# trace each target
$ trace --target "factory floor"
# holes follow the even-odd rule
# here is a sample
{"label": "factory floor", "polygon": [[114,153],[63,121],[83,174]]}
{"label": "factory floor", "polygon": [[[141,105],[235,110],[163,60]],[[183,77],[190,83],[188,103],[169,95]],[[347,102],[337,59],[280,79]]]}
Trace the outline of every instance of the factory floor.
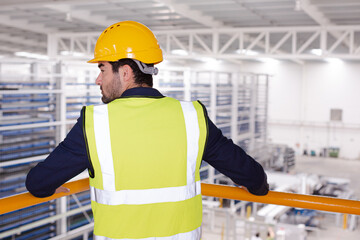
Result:
{"label": "factory floor", "polygon": [[[344,178],[349,179],[350,181],[349,187],[354,191],[354,195],[360,200],[360,180],[359,176],[360,166],[360,160],[348,160],[344,159],[312,157],[305,156],[297,157],[296,162],[295,172],[300,173],[311,173],[325,176],[329,177]],[[360,239],[360,224],[358,224],[355,231],[344,230],[340,227],[334,224],[335,220],[332,216],[327,216],[324,220],[321,228],[319,232],[317,233],[314,232],[309,234],[307,240],[356,240]],[[360,223],[360,219],[358,216],[358,220]]]}
{"label": "factory floor", "polygon": [[[322,175],[327,177],[344,178],[351,180],[350,187],[354,192],[355,196],[360,200],[360,180],[359,176],[360,164],[360,160],[350,160],[329,158],[325,158],[302,156],[296,158],[296,167],[291,171],[294,173],[305,173]],[[342,215],[340,214],[325,213],[323,218],[321,220],[320,228],[315,231],[308,232],[306,238],[296,238],[303,240],[356,240],[360,239],[360,218],[357,217],[359,223],[354,231],[342,228],[343,220]],[[226,240],[226,229],[224,229],[224,223],[226,222],[226,217],[220,214],[216,216],[216,223],[222,222],[223,224],[216,224],[215,229],[210,231],[205,219],[204,219],[202,240]],[[239,234],[235,239],[232,235],[228,239],[245,240],[250,240],[251,238],[245,236],[249,234]],[[281,237],[274,240],[282,239],[280,240],[288,240],[288,238],[281,238]]]}
{"label": "factory floor", "polygon": [[296,160],[295,172],[300,173],[311,173],[331,177],[341,178],[345,178],[350,180],[350,188],[354,191],[356,196],[360,199],[360,180],[359,176],[360,166],[360,160],[348,160],[336,158],[324,158],[318,157],[298,156]]}

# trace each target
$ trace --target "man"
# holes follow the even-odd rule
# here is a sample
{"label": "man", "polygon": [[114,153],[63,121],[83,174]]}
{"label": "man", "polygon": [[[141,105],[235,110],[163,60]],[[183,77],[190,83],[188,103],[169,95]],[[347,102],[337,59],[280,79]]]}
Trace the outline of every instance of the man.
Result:
{"label": "man", "polygon": [[162,61],[162,53],[154,34],[145,26],[137,22],[123,21],[108,27],[100,36],[95,47],[95,58],[88,62],[97,63],[101,72],[96,80],[96,84],[100,86],[104,105],[84,107],[77,122],[64,140],[49,156],[45,161],[40,163],[29,172],[26,182],[27,189],[36,197],[45,197],[51,195],[55,192],[66,191],[61,185],[84,170],[89,169],[92,206],[95,221],[94,234],[98,239],[200,239],[201,231],[202,211],[199,167],[202,159],[206,161],[238,184],[246,187],[252,194],[261,195],[267,194],[268,188],[265,172],[261,166],[230,140],[224,137],[221,132],[209,119],[205,107],[199,102],[183,102],[164,96],[158,91],[152,88],[152,75],[158,73],[154,65]]}

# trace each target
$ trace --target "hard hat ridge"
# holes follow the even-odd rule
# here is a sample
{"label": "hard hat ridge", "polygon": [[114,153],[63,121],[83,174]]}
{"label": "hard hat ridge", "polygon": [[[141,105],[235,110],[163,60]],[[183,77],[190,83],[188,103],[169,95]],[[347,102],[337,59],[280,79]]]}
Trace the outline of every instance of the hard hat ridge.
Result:
{"label": "hard hat ridge", "polygon": [[142,24],[134,21],[124,21],[113,24],[104,30],[99,37],[95,46],[94,55],[94,59],[87,62],[92,63],[96,63],[100,61],[117,61],[124,58],[128,58],[140,61],[146,64],[155,64],[159,63],[163,60],[162,51],[155,36],[149,28]]}

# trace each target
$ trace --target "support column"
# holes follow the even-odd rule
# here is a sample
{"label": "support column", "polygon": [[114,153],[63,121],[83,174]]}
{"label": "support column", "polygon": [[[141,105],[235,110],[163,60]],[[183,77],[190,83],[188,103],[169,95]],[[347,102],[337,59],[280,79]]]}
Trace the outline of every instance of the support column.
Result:
{"label": "support column", "polygon": [[299,154],[302,155],[303,150],[308,148],[306,147],[308,147],[306,143],[307,142],[305,138],[304,128],[303,124],[307,119],[306,112],[307,114],[307,91],[308,93],[307,86],[306,65],[302,65],[301,68],[301,92],[300,111],[300,126],[299,131],[300,146],[300,150]]}
{"label": "support column", "polygon": [[34,62],[30,64],[30,71],[31,75],[30,79],[31,81],[35,81],[37,80],[40,73],[39,67],[39,63],[35,62]]}
{"label": "support column", "polygon": [[[66,101],[65,90],[66,84],[64,80],[61,76],[62,70],[62,64],[63,63],[59,62],[55,64],[54,68],[55,80],[57,89],[61,90],[61,94],[57,94],[56,101],[56,120],[62,122],[58,128],[57,126],[56,146],[66,137]],[[57,235],[63,234],[67,232],[67,217],[65,216],[58,220],[56,225],[57,227]],[[57,214],[61,214],[66,213],[67,209],[67,197],[63,197],[56,200],[57,206]]]}
{"label": "support column", "polygon": [[257,214],[257,208],[258,204],[255,202],[253,202],[252,217],[254,217],[255,218]]}
{"label": "support column", "polygon": [[265,96],[264,117],[264,121],[263,125],[264,129],[263,136],[263,143],[265,147],[267,145],[268,129],[268,107],[269,103],[268,101],[268,97],[269,87],[268,89],[269,83],[269,75],[265,75],[264,78],[265,76]]}
{"label": "support column", "polygon": [[[216,116],[217,96],[217,83],[216,74],[215,72],[211,72],[211,76],[210,81],[211,81],[210,98],[210,114],[209,116],[215,125],[216,123]],[[208,179],[209,183],[213,184],[214,183],[215,169],[211,166],[209,164],[208,175]]]}
{"label": "support column", "polygon": [[252,75],[250,76],[251,80],[251,96],[250,103],[249,130],[249,138],[250,142],[248,152],[252,153],[254,151],[255,145],[255,137],[256,125],[255,127],[256,121],[256,117],[257,97],[257,79],[255,78],[256,77]]}
{"label": "support column", "polygon": [[186,69],[183,74],[184,74],[184,100],[187,101],[191,101],[191,74],[190,69]]}
{"label": "support column", "polygon": [[55,59],[57,55],[58,51],[58,46],[57,37],[53,34],[48,34],[47,39],[47,54],[50,60],[51,59]]}
{"label": "support column", "polygon": [[238,141],[238,85],[239,87],[238,80],[238,74],[236,73],[232,73],[231,77],[232,87],[232,97],[231,116],[231,137],[234,143],[237,143]]}
{"label": "support column", "polygon": [[210,98],[210,117],[214,124],[216,124],[216,115],[217,97],[217,85],[216,72],[211,72],[210,81],[211,81]]}
{"label": "support column", "polygon": [[227,209],[226,214],[226,227],[225,225],[226,230],[225,239],[228,240],[230,239],[230,235],[231,219],[230,212],[228,210],[230,209]]}

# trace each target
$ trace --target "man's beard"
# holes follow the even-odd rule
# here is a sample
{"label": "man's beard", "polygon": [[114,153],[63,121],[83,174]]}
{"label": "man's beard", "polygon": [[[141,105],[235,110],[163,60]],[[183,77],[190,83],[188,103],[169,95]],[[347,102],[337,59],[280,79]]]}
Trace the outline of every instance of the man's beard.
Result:
{"label": "man's beard", "polygon": [[[112,85],[110,86],[110,90],[108,95],[106,96],[104,92],[101,99],[104,104],[110,103],[112,101],[120,97],[121,96],[120,92],[121,86],[120,78],[118,74],[115,74],[112,81]],[[102,87],[99,88],[102,90]]]}
{"label": "man's beard", "polygon": [[104,104],[106,104],[112,101],[113,99],[105,97],[106,96],[102,96],[102,98],[101,99]]}
{"label": "man's beard", "polygon": [[105,96],[105,94],[103,94],[101,99],[104,104],[106,104],[112,101],[113,100],[115,100],[110,96]]}

